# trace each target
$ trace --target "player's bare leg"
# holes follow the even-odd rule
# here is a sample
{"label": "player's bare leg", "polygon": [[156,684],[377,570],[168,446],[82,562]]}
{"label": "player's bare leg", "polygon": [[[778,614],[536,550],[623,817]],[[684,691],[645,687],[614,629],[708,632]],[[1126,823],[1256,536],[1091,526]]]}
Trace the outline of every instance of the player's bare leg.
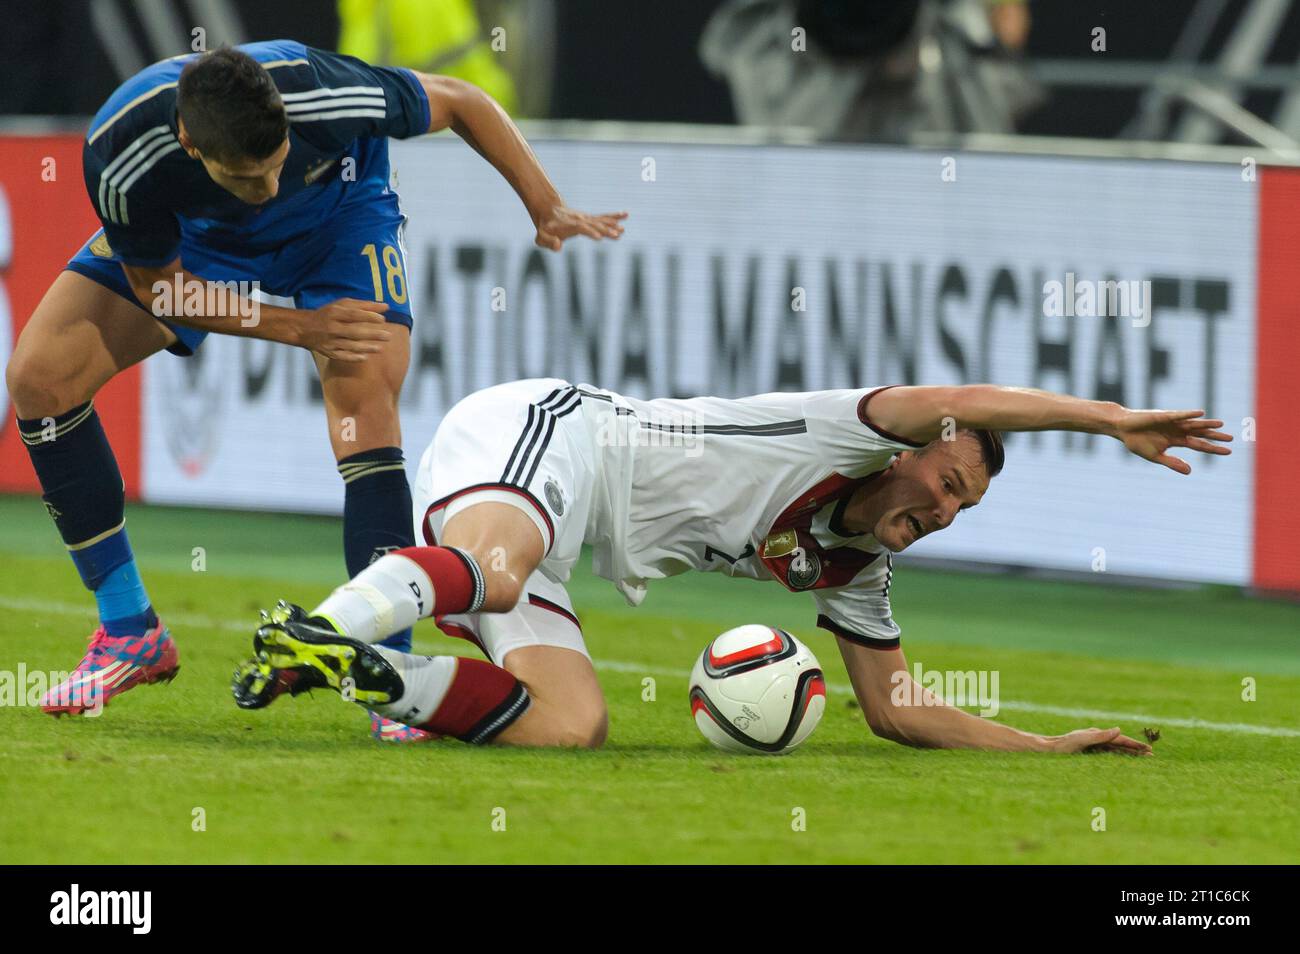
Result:
{"label": "player's bare leg", "polygon": [[370,646],[395,628],[410,625],[418,618],[467,612],[504,613],[517,607],[526,582],[544,556],[544,543],[536,524],[519,508],[495,501],[469,507],[446,522],[441,546],[412,548],[384,557],[334,593],[310,615],[288,605],[278,609],[254,640],[260,656],[236,672],[235,697],[241,706],[257,709],[284,692],[324,686],[342,691],[348,685],[353,699],[392,718],[398,716],[432,733],[449,734],[468,741],[540,746],[599,746],[605,738],[605,704],[590,662],[578,652],[558,647],[520,647],[506,655],[504,668],[485,661],[448,656],[418,656]]}
{"label": "player's bare leg", "polygon": [[140,307],[93,280],[72,271],[63,271],[53,282],[20,335],[6,371],[6,382],[18,419],[55,417],[91,399],[110,378],[175,342],[175,334]]}
{"label": "player's bare leg", "polygon": [[[559,647],[532,646],[513,649],[501,664],[527,691],[530,702],[526,711],[490,741],[495,743],[528,746],[597,747],[604,742],[607,726],[605,703],[591,662],[579,652]],[[525,585],[544,557],[544,542],[534,522],[515,506],[489,502],[474,505],[451,518],[443,529],[441,544],[469,553],[483,570],[485,593],[480,612],[507,613],[518,604]]]}
{"label": "player's bare leg", "polygon": [[469,507],[451,518],[443,528],[440,543],[444,546],[460,548],[472,555],[482,570],[485,584],[485,595],[481,609],[485,612],[507,612],[517,604],[526,582],[541,562],[545,551],[545,543],[535,523],[517,507],[499,502],[484,502]]}
{"label": "player's bare leg", "polygon": [[22,435],[43,488],[45,502],[86,586],[95,593],[101,621],[79,666],[70,678],[46,694],[41,706],[51,714],[95,712],[108,700],[138,684],[171,679],[178,668],[176,645],[153,611],[135,566],[125,531],[122,477],[90,400],[112,377],[175,342],[175,335],[140,306],[80,274],[65,270],[56,278],[22,332],[5,374]]}
{"label": "player's bare leg", "polygon": [[[605,739],[607,724],[606,704],[590,660],[578,652],[560,647],[532,646],[515,649],[502,661],[504,667],[526,687],[533,702],[526,713],[494,739],[510,745],[599,747]],[[517,604],[525,584],[544,556],[544,543],[535,524],[518,508],[502,503],[480,503],[454,516],[443,529],[442,543],[459,547],[473,554],[483,568],[488,590],[483,612],[507,612]]]}
{"label": "player's bare leg", "polygon": [[361,452],[387,446],[400,446],[401,436],[398,402],[410,358],[410,333],[403,325],[389,324],[390,338],[381,344],[382,351],[362,361],[335,361],[313,354],[321,381],[332,449],[337,460],[342,460]]}
{"label": "player's bare leg", "polygon": [[496,737],[495,742],[508,745],[528,746],[599,747],[605,742],[608,728],[607,707],[591,661],[579,652],[561,647],[543,646],[526,646],[510,651],[502,665],[526,687],[532,700],[529,710]]}
{"label": "player's bare leg", "polygon": [[[597,747],[604,742],[607,730],[607,709],[591,660],[570,649],[547,646],[528,646],[512,650],[501,663],[528,691],[531,701],[529,709],[492,741],[508,745]],[[507,612],[517,605],[525,584],[544,556],[544,543],[534,522],[516,507],[488,501],[468,508],[450,519],[443,530],[441,543],[470,552],[482,567],[487,588],[482,612]]]}

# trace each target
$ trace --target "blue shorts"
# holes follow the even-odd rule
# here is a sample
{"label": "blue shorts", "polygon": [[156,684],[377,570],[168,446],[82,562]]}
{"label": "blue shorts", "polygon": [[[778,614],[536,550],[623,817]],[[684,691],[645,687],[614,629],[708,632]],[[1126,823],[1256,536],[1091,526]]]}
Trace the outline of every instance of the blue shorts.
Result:
{"label": "blue shorts", "polygon": [[[183,267],[193,275],[211,281],[253,281],[264,294],[292,300],[295,308],[310,310],[341,298],[387,302],[386,321],[412,327],[411,307],[402,239],[405,218],[396,207],[395,196],[391,205],[385,201],[336,215],[310,235],[269,252],[251,255],[219,247],[182,240],[180,254]],[[122,267],[100,230],[75,254],[66,267],[101,284],[135,304],[141,304],[128,283]],[[176,334],[178,342],[166,349],[178,355],[192,355],[208,333],[160,320]]]}

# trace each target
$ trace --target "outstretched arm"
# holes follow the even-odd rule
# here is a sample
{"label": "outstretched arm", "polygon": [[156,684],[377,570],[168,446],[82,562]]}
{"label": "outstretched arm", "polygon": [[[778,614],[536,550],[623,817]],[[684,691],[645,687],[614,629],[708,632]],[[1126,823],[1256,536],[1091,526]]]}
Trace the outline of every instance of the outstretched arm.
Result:
{"label": "outstretched arm", "polygon": [[925,748],[966,748],[990,750],[1071,753],[1099,751],[1148,756],[1152,751],[1150,745],[1124,736],[1118,727],[1107,729],[1085,728],[1059,736],[1037,735],[970,714],[948,705],[911,679],[902,649],[874,650],[838,636],[837,640],[859,703],[873,734],[902,744]]}
{"label": "outstretched arm", "polygon": [[623,232],[621,221],[627,217],[626,212],[593,215],[567,208],[520,131],[500,105],[481,89],[468,82],[442,75],[416,73],[429,101],[431,121],[428,132],[450,128],[493,165],[510,184],[523,202],[537,230],[536,245],[558,251],[565,239],[580,235],[599,240],[603,238],[617,239]]}
{"label": "outstretched arm", "polygon": [[1220,443],[1231,441],[1231,436],[1221,431],[1223,421],[1205,419],[1203,410],[1132,410],[1113,402],[1095,401],[1034,389],[983,384],[948,387],[895,387],[875,393],[869,401],[869,416],[879,427],[922,444],[939,438],[951,423],[961,428],[1019,431],[1063,430],[1102,434],[1119,439],[1134,454],[1186,475],[1191,466],[1165,452],[1176,446],[1206,453],[1225,455],[1231,451]]}

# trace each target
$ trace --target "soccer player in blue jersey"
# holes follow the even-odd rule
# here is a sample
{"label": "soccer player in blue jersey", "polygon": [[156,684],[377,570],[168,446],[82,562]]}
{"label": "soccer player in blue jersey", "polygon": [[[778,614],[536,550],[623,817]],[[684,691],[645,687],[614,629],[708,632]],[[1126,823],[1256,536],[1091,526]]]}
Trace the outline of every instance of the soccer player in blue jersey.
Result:
{"label": "soccer player in blue jersey", "polygon": [[[94,592],[101,620],[75,673],[42,700],[45,711],[56,714],[92,711],[134,685],[172,679],[178,668],[177,646],[150,603],[125,533],[123,480],[91,399],[112,376],[161,350],[190,356],[210,332],[262,338],[309,349],[317,363],[333,449],[344,481],[344,551],[350,576],[382,554],[415,543],[399,432],[398,398],[408,363],[412,319],[402,250],[403,213],[389,183],[387,137],[407,138],[450,127],[498,169],[520,196],[536,227],[536,244],[557,251],[568,237],[618,238],[625,213],[589,215],[566,207],[516,126],[487,94],[458,79],[382,67],[282,39],[178,57],[149,66],[114,92],[93,120],[84,147],[85,184],[103,227],[78,251],[41,301],[17,343],[6,376],[22,437],[44,491],[43,498],[86,586]],[[380,738],[410,738],[405,727],[374,722]],[[388,641],[396,648],[409,648],[409,628]],[[252,288],[286,305],[250,300]]]}

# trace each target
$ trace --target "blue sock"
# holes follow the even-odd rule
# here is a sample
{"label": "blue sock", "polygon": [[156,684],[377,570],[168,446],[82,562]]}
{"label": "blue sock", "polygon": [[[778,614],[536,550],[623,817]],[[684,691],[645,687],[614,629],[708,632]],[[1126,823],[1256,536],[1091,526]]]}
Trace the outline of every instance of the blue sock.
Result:
{"label": "blue sock", "polygon": [[[157,621],[131,552],[124,526],[119,532],[91,549],[107,545],[117,552],[118,557],[125,560],[101,575],[97,586],[92,587],[97,603],[101,622],[110,636],[138,636],[155,626]],[[85,580],[89,566],[83,555],[88,551],[73,551],[73,558]],[[97,561],[102,565],[116,560],[106,560],[101,557]]]}
{"label": "blue sock", "polygon": [[137,570],[124,525],[124,494],[121,473],[93,405],[89,401],[55,417],[18,420],[19,431],[43,490],[43,498],[85,586],[95,593],[102,621],[110,635],[140,635],[157,622]]}
{"label": "blue sock", "polygon": [[[401,447],[385,447],[362,452],[340,460],[338,466],[345,483],[344,528],[344,550],[349,577],[354,577],[382,555],[415,544],[412,514],[412,502]],[[408,628],[392,635],[378,644],[403,652],[410,652],[413,632]]]}

